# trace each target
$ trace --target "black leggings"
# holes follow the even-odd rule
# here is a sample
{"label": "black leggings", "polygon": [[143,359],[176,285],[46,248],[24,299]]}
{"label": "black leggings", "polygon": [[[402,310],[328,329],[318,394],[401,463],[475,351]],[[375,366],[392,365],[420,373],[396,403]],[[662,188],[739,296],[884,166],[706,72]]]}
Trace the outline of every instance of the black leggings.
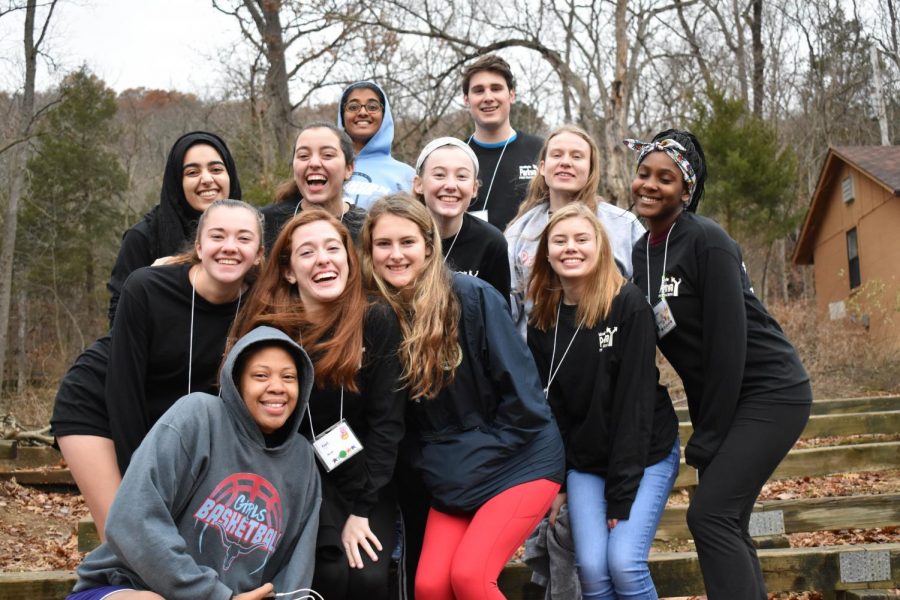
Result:
{"label": "black leggings", "polygon": [[378,562],[372,561],[366,552],[359,549],[365,566],[361,569],[351,569],[343,549],[338,547],[321,547],[317,549],[312,588],[327,600],[386,600],[388,596],[388,585],[391,562],[391,554],[395,546],[396,497],[392,486],[387,486],[380,492],[378,502],[369,515],[369,527],[383,546],[380,552],[372,546],[378,557]]}
{"label": "black leggings", "polygon": [[695,542],[707,595],[710,600],[764,600],[767,595],[755,547],[748,530],[751,511],[762,487],[798,438],[809,418],[810,406],[801,396],[796,403],[785,403],[753,398],[740,401],[730,430],[708,466],[701,471],[699,483],[687,513],[687,521]]}

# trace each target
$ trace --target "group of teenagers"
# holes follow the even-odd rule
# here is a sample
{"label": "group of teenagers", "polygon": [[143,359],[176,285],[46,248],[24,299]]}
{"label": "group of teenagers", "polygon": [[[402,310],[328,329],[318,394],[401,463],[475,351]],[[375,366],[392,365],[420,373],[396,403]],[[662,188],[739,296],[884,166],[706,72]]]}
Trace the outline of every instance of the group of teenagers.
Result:
{"label": "group of teenagers", "polygon": [[[496,578],[514,553],[545,517],[553,528],[566,518],[583,598],[657,599],[647,562],[654,535],[679,470],[680,448],[677,417],[655,365],[658,347],[684,382],[693,430],[683,456],[700,474],[687,516],[710,599],[765,599],[765,587],[748,524],[757,494],[807,423],[812,390],[796,351],[754,294],[737,245],[717,223],[696,214],[708,172],[702,146],[689,131],[665,130],[648,142],[625,140],[638,159],[630,194],[635,214],[602,201],[598,145],[574,125],[558,127],[545,140],[511,129],[508,115],[516,94],[513,74],[504,59],[490,54],[468,65],[461,88],[476,131],[467,141],[443,136],[424,145],[413,168],[392,158],[393,122],[385,92],[372,81],[354,83],[340,97],[337,125],[321,122],[300,128],[292,159],[293,177],[279,188],[274,203],[259,210],[242,201],[237,168],[225,142],[214,133],[191,132],[176,140],[167,158],[159,204],[125,233],[110,281],[110,332],[83,352],[61,382],[51,423],[56,440],[91,511],[103,543],[83,560],[71,599],[387,599],[390,593],[427,600],[502,599]],[[392,555],[399,543],[398,583],[390,584]]]}

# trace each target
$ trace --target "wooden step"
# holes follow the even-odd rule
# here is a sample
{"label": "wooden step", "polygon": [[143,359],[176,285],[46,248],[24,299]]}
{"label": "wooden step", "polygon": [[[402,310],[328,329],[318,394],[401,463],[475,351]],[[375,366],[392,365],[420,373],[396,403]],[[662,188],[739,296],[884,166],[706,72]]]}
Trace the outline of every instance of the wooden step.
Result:
{"label": "wooden step", "polygon": [[[813,401],[810,414],[815,415],[889,411],[900,410],[900,396],[879,396],[877,397],[864,397]],[[689,413],[687,407],[675,408],[679,421],[690,421]]]}
{"label": "wooden step", "polygon": [[[845,436],[869,434],[892,434],[900,431],[900,410],[893,411],[865,412],[841,414],[815,415],[811,416],[800,437],[804,439],[833,436]],[[682,445],[686,443],[693,432],[691,422],[681,422],[679,429],[679,433]]]}
{"label": "wooden step", "polygon": [[[764,531],[763,535],[782,533],[786,534],[856,528],[863,529],[882,527],[900,526],[900,494],[876,495],[821,498],[766,501],[757,504],[753,511],[760,521],[779,523],[783,526],[782,532]],[[656,534],[656,539],[687,539],[691,537],[686,522],[687,506],[666,507]],[[755,529],[751,520],[751,533]]]}

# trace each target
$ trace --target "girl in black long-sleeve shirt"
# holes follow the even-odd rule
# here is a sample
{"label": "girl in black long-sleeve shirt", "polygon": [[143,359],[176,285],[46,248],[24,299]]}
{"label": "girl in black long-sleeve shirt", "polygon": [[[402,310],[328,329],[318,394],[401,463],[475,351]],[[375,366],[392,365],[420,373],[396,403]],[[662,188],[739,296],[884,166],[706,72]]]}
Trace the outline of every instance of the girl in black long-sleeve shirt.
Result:
{"label": "girl in black long-sleeve shirt", "polygon": [[763,485],[796,440],[808,419],[811,394],[809,379],[793,346],[753,293],[738,245],[714,221],[694,214],[702,193],[707,168],[700,143],[688,132],[669,130],[659,133],[650,144],[629,140],[625,143],[638,152],[638,167],[631,191],[639,214],[647,220],[650,232],[636,244],[633,255],[636,282],[657,315],[658,345],[684,382],[694,432],[685,449],[686,461],[700,470],[700,481],[688,512],[688,524],[694,537],[708,596],[712,599],[765,599],[765,586],[748,526],[753,505]]}
{"label": "girl in black long-sleeve shirt", "polygon": [[659,386],[655,360],[655,337],[651,312],[637,287],[625,281],[616,268],[607,236],[592,210],[576,202],[555,213],[540,238],[528,292],[533,304],[527,339],[566,446],[567,491],[560,494],[551,512],[551,524],[564,501],[568,503],[581,588],[584,598],[629,597],[656,598],[647,563],[650,546],[678,470],[677,420],[665,387]]}
{"label": "girl in black long-sleeve shirt", "polygon": [[303,343],[314,364],[317,379],[299,432],[314,441],[343,420],[360,443],[361,451],[338,463],[329,462],[330,470],[319,464],[322,478],[322,492],[313,589],[326,598],[337,600],[361,599],[376,600],[387,597],[390,553],[394,546],[396,499],[392,482],[399,443],[404,434],[405,393],[400,382],[402,373],[397,349],[401,341],[400,327],[394,312],[384,302],[368,301],[362,290],[360,272],[349,229],[323,209],[304,210],[285,224],[272,248],[270,259],[231,334],[238,338],[260,323],[276,326]]}

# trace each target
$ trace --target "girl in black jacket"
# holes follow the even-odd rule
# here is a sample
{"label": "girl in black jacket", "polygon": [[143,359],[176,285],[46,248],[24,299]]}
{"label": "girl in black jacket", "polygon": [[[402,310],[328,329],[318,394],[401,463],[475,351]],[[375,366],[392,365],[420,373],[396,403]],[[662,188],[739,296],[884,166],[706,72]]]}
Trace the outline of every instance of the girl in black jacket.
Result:
{"label": "girl in black jacket", "polygon": [[631,193],[639,214],[647,221],[649,232],[634,247],[635,281],[655,312],[659,348],[680,375],[685,387],[694,431],[684,450],[687,463],[699,469],[699,485],[689,507],[687,519],[696,544],[708,597],[712,600],[761,599],[767,595],[753,541],[748,532],[750,513],[763,485],[798,438],[808,418],[812,394],[809,379],[792,344],[753,293],[738,244],[714,221],[695,214],[706,177],[705,159],[699,141],[687,131],[669,130],[658,133],[650,144],[627,139],[625,143],[638,153],[638,166]]}
{"label": "girl in black jacket", "polygon": [[[214,133],[195,131],[180,136],[170,149],[164,170],[159,202],[137,223],[125,232],[107,287],[111,295],[108,314],[111,327],[123,285],[130,274],[138,268],[149,266],[158,259],[179,254],[194,239],[197,223],[204,209],[215,200],[229,198],[240,199],[242,192],[234,160],[225,142]],[[92,344],[78,357],[61,382],[55,400],[51,424],[53,433],[93,516],[100,538],[104,539],[106,511],[118,486],[120,475],[116,464],[104,397],[104,391],[111,340],[108,334]]]}
{"label": "girl in black jacket", "polygon": [[584,598],[657,598],[647,563],[651,543],[679,469],[678,422],[665,388],[659,385],[655,361],[656,351],[652,312],[636,286],[625,280],[616,267],[609,239],[591,208],[575,202],[554,213],[539,240],[527,297],[533,302],[527,338],[566,447],[567,493],[559,493],[549,517],[552,525],[561,504],[568,502],[578,572]]}

